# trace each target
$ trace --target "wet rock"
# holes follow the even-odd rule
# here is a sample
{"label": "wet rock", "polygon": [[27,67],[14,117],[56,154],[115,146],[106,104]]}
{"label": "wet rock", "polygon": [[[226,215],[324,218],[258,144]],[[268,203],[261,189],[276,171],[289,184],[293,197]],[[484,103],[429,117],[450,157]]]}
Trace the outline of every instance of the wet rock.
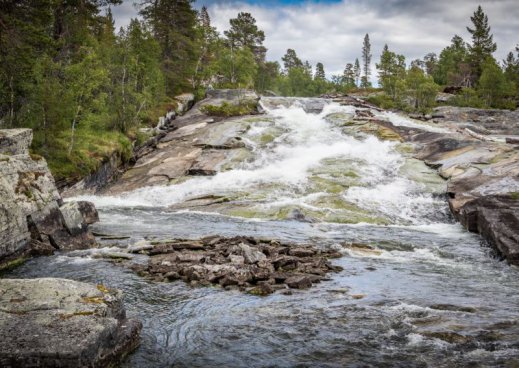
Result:
{"label": "wet rock", "polygon": [[266,255],[256,249],[253,248],[244,243],[240,243],[239,246],[243,253],[243,257],[244,257],[246,263],[253,264],[261,261],[267,259]]}
{"label": "wet rock", "polygon": [[286,279],[285,282],[290,288],[301,289],[306,289],[311,287],[312,283],[311,279],[307,276],[293,276]]}
{"label": "wet rock", "polygon": [[470,337],[462,335],[458,333],[447,331],[437,331],[433,332],[424,332],[421,334],[427,337],[439,339],[447,342],[453,344],[462,344],[467,342],[470,341]]}
{"label": "wet rock", "polygon": [[117,365],[124,357],[138,346],[141,327],[140,322],[126,318],[121,291],[64,279],[47,279],[24,280],[0,279],[0,333],[2,340],[0,347],[0,365],[4,367],[104,367]]}
{"label": "wet rock", "polygon": [[512,195],[506,195],[502,196],[485,196],[471,201],[465,204],[459,212],[458,217],[461,223],[470,231],[477,232],[484,236],[511,264],[519,265],[519,200]]}
{"label": "wet rock", "polygon": [[217,284],[224,288],[236,288],[257,295],[267,295],[277,290],[289,287],[298,288],[307,288],[323,280],[326,273],[341,271],[341,267],[335,267],[326,260],[337,253],[333,250],[316,250],[309,246],[301,245],[285,244],[275,241],[245,237],[226,238],[220,237],[209,237],[198,240],[170,240],[162,242],[156,242],[152,249],[147,246],[137,248],[139,253],[151,255],[147,265],[127,264],[130,268],[139,274],[149,276],[156,281],[181,279],[189,283],[194,282],[198,285]]}

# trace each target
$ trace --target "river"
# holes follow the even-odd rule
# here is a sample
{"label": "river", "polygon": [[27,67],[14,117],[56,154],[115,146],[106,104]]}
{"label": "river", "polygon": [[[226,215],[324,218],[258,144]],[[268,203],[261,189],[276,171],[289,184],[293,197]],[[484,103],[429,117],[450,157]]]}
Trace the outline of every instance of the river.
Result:
{"label": "river", "polygon": [[[131,235],[130,244],[144,238],[195,238],[216,234],[226,236],[246,235],[339,248],[345,256],[333,262],[345,269],[308,290],[258,297],[212,287],[193,288],[181,282],[159,283],[145,280],[126,268],[92,256],[86,251],[33,259],[11,273],[10,277],[62,277],[103,284],[123,290],[128,313],[144,323],[141,347],[124,362],[126,367],[519,367],[519,270],[496,259],[478,235],[468,233],[452,219],[444,196],[445,184],[434,171],[412,157],[410,145],[393,140],[380,140],[368,130],[348,123],[356,111],[354,107],[328,103],[321,112],[309,112],[303,99],[284,100],[266,99],[263,104],[268,114],[235,123],[243,125],[241,137],[249,153],[212,177],[190,177],[174,185],[147,187],[117,196],[92,196],[84,198],[95,202],[100,212],[101,222],[93,227],[99,233]],[[208,197],[227,198],[216,206],[189,207],[190,199]],[[394,114],[374,112],[398,125],[412,125],[417,123]],[[304,214],[311,222],[291,221],[289,214],[295,209]],[[369,244],[369,250],[343,247],[353,243]],[[432,124],[423,129],[439,130]]]}

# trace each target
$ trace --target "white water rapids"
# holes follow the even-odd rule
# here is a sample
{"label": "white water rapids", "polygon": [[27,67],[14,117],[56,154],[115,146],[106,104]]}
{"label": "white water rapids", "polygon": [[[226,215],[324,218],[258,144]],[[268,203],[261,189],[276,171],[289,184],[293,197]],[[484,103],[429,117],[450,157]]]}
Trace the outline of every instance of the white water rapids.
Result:
{"label": "white water rapids", "polygon": [[[332,198],[328,187],[315,189],[311,184],[316,180],[324,180],[328,183],[342,185],[342,191],[334,188],[333,199],[337,202],[376,214],[389,224],[429,224],[437,212],[446,213],[445,201],[427,191],[426,186],[407,177],[400,170],[407,158],[397,151],[397,142],[381,140],[371,134],[357,137],[345,134],[339,125],[331,123],[327,118],[339,114],[350,116],[355,115],[355,108],[331,103],[326,105],[320,114],[308,114],[298,102],[289,107],[279,107],[270,109],[267,116],[254,122],[241,138],[252,152],[254,156],[245,162],[238,163],[230,170],[221,172],[209,177],[193,177],[177,185],[146,187],[117,196],[90,196],[75,198],[94,202],[98,208],[129,207],[168,207],[191,199],[210,195],[227,196],[254,204],[256,217],[269,218],[264,212],[271,213],[273,208],[298,208],[307,210],[315,216],[317,212],[339,212],[345,208],[330,207],[323,197]],[[418,124],[393,113],[380,115],[397,125],[417,126]],[[341,175],[347,171],[359,180],[344,184]],[[268,132],[273,140],[266,145],[261,145],[261,137]],[[423,125],[427,129],[437,132],[440,128]],[[361,222],[354,219],[349,223]]]}

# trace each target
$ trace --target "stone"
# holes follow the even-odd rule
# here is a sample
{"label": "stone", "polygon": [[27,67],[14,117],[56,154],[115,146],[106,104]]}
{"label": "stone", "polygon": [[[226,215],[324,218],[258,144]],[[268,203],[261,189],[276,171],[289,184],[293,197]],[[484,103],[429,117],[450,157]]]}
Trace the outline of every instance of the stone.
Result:
{"label": "stone", "polygon": [[0,346],[0,367],[57,367],[61,368],[90,367],[105,367],[119,364],[125,356],[138,346],[141,323],[135,320],[126,318],[121,291],[65,279],[43,278],[45,279],[0,279],[0,332],[2,339]]}
{"label": "stone", "polygon": [[244,257],[246,263],[253,264],[261,261],[266,259],[267,258],[265,254],[251,247],[244,243],[240,243],[239,246],[243,253],[243,257]]}
{"label": "stone", "polygon": [[68,202],[59,208],[59,209],[63,218],[66,228],[70,234],[75,235],[83,231],[83,227],[84,221],[83,216],[79,209],[79,206],[77,202]]}
{"label": "stone", "polygon": [[312,283],[311,279],[307,276],[293,276],[286,279],[285,282],[290,288],[301,289],[306,289],[311,287]]}

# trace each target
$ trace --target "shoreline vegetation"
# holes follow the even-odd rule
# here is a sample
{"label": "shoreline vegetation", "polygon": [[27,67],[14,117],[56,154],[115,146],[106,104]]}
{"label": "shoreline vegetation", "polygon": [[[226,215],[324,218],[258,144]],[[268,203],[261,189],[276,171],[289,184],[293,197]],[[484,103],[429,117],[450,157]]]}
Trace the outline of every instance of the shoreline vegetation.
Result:
{"label": "shoreline vegetation", "polygon": [[[311,64],[300,59],[295,50],[289,48],[281,61],[269,61],[264,43],[266,35],[258,26],[252,14],[243,11],[230,21],[229,29],[220,34],[212,24],[206,6],[196,11],[191,1],[141,1],[137,4],[141,19],[133,19],[127,27],[116,31],[110,7],[122,4],[121,0],[96,1],[92,0],[77,3],[23,0],[6,5],[0,17],[0,128],[31,128],[35,132],[31,153],[45,157],[58,183],[71,184],[96,171],[115,154],[124,162],[131,160],[133,147],[143,140],[141,129],[154,127],[161,116],[176,109],[175,95],[193,92],[197,100],[203,99],[207,88],[240,88],[253,89],[260,93],[302,97],[313,97],[328,94],[354,94],[381,108],[426,113],[439,104],[484,108],[515,109],[519,98],[519,54],[518,47],[500,63],[492,55],[496,49],[488,19],[480,6],[474,13],[467,28],[472,37],[471,43],[456,35],[439,55],[428,53],[423,59],[406,62],[405,56],[395,53],[386,44],[376,65],[378,76],[370,75],[373,55],[369,33],[365,35],[359,58],[346,64],[343,74],[327,76],[323,63]],[[243,113],[235,107],[213,111],[214,115],[226,116]],[[442,99],[438,98],[439,91],[449,91]],[[371,81],[378,77],[378,88],[374,88]]]}

